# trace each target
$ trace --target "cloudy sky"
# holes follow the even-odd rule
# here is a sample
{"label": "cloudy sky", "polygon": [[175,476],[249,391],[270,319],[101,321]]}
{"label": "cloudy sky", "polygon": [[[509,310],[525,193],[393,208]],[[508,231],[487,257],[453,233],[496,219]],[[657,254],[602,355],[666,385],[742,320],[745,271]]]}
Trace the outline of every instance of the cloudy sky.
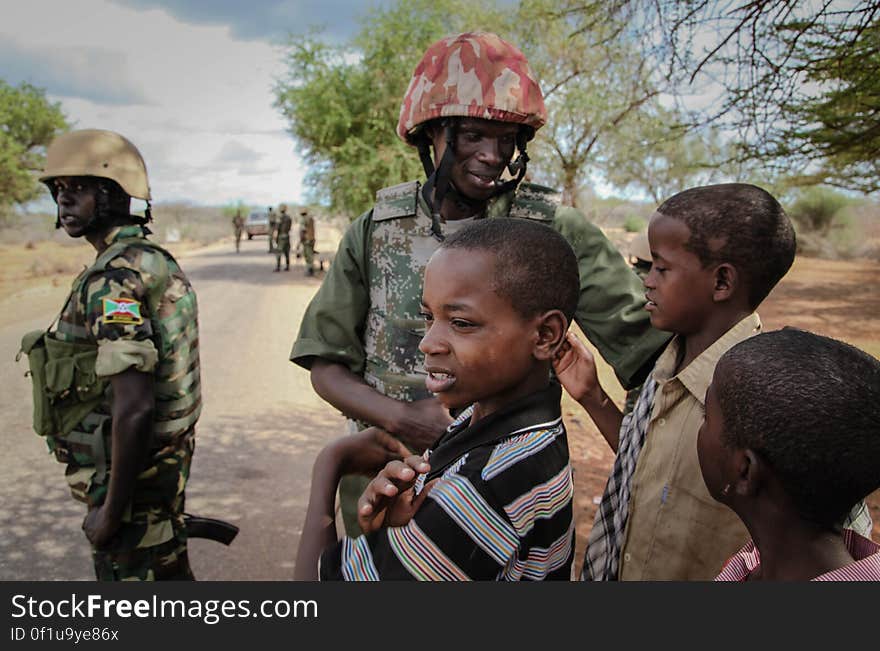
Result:
{"label": "cloudy sky", "polygon": [[290,34],[303,33],[315,25],[324,27],[328,39],[346,39],[358,29],[358,18],[371,7],[389,4],[380,0],[79,0],[0,0],[0,77],[15,85],[24,80],[43,88],[53,101],[59,101],[75,128],[104,128],[121,132],[139,147],[148,165],[154,201],[188,200],[200,204],[222,204],[239,200],[252,205],[304,200],[302,182],[305,170],[296,155],[284,121],[272,106],[274,80],[283,74],[281,47]]}

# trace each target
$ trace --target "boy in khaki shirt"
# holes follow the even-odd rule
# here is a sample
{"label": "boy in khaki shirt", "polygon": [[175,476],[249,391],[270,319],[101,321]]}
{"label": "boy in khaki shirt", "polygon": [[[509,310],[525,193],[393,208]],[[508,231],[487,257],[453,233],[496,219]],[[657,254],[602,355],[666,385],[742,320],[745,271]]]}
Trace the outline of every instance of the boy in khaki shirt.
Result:
{"label": "boy in khaki shirt", "polygon": [[586,580],[711,580],[728,557],[749,538],[739,518],[712,499],[703,483],[696,452],[696,436],[703,419],[703,400],[718,359],[729,347],[761,331],[761,322],[754,310],[789,269],[796,253],[793,227],[778,202],[762,188],[744,184],[726,184],[689,189],[664,202],[651,218],[648,231],[653,266],[644,280],[652,326],[677,334],[657,362],[632,413],[625,418],[600,387],[594,365],[585,347],[570,334],[554,365],[564,387],[588,411],[617,456],[588,541],[582,578]]}
{"label": "boy in khaki shirt", "polygon": [[725,184],[687,189],[664,202],[651,218],[648,233],[653,266],[644,281],[652,326],[676,335],[659,358],[632,412],[625,418],[600,387],[592,359],[585,346],[570,334],[553,365],[563,386],[587,410],[617,455],[588,542],[582,579],[588,580],[712,580],[728,557],[744,544],[749,534],[736,516],[710,497],[701,475],[695,440],[704,417],[704,399],[719,357],[734,345],[762,331],[756,309],[791,266],[796,251],[794,229],[779,203],[765,190],[748,184]]}

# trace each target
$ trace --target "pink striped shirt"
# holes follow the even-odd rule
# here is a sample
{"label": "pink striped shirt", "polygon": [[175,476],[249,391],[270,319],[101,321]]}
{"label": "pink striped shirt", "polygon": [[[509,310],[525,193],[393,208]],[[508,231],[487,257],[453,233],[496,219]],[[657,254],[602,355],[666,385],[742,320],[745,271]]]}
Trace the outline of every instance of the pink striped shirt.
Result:
{"label": "pink striped shirt", "polygon": [[[849,529],[844,529],[844,541],[848,550],[855,560],[851,563],[843,567],[831,571],[814,578],[813,581],[880,581],[880,545],[879,545]],[[727,561],[715,581],[745,581],[751,572],[760,566],[760,555],[752,540]]]}

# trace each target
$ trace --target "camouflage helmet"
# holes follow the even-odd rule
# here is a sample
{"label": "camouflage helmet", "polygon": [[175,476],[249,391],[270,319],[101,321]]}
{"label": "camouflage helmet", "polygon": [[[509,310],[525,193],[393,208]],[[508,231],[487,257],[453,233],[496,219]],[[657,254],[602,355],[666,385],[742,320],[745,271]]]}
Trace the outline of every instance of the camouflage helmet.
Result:
{"label": "camouflage helmet", "polygon": [[47,182],[53,178],[67,176],[90,176],[110,179],[114,181],[131,197],[149,201],[151,197],[145,162],[137,148],[127,139],[115,132],[95,129],[85,129],[68,132],[59,136],[48,147],[45,169],[39,177],[40,181]]}
{"label": "camouflage helmet", "polygon": [[542,93],[526,59],[519,49],[494,34],[485,32],[468,32],[440,40],[429,47],[414,71],[400,110],[397,133],[407,144],[415,144],[413,137],[424,123],[436,118],[450,116],[480,118],[520,124],[531,127],[529,135],[545,124],[547,116]]}
{"label": "camouflage helmet", "polygon": [[283,203],[279,205],[279,208],[280,212],[285,213],[286,213],[287,209],[287,205]]}

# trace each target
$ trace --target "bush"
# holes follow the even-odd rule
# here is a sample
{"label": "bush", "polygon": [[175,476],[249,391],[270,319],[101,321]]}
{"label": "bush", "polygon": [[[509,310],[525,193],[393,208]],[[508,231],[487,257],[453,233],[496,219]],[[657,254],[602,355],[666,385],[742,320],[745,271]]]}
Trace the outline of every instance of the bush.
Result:
{"label": "bush", "polygon": [[623,224],[625,231],[629,233],[637,233],[643,231],[646,227],[647,223],[643,218],[632,214],[626,217]]}
{"label": "bush", "polygon": [[790,208],[789,213],[793,221],[805,232],[827,235],[835,224],[839,212],[851,202],[845,195],[830,189],[819,187],[812,187],[803,191]]}

